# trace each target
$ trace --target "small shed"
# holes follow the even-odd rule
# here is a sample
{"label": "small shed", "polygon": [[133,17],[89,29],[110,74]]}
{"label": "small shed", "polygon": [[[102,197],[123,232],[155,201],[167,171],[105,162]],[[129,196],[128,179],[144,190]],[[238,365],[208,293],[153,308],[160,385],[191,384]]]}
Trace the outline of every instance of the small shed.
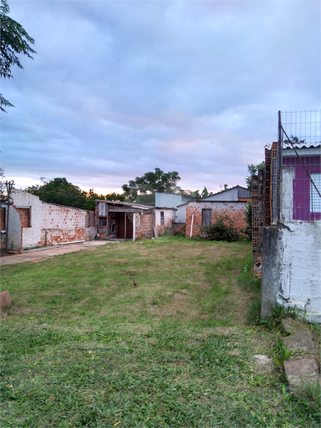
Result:
{"label": "small shed", "polygon": [[224,190],[215,194],[186,204],[186,235],[189,236],[199,235],[201,231],[202,226],[207,226],[215,222],[215,214],[223,214],[228,216],[235,222],[235,226],[240,230],[245,229],[246,225],[245,212],[247,202],[251,201],[251,192],[246,188],[239,186],[232,187],[234,188]]}
{"label": "small shed", "polygon": [[133,240],[141,238],[149,238],[156,237],[164,232],[166,227],[171,226],[175,219],[176,208],[160,207],[156,207],[135,203],[129,203],[117,201],[96,200],[96,218],[97,232],[100,238],[104,238]]}
{"label": "small shed", "polygon": [[100,200],[96,200],[96,218],[97,232],[100,238],[109,237],[107,238],[124,239],[134,239],[143,237],[148,238],[153,237],[153,231],[155,220],[154,207],[135,203],[129,203],[117,201]]}

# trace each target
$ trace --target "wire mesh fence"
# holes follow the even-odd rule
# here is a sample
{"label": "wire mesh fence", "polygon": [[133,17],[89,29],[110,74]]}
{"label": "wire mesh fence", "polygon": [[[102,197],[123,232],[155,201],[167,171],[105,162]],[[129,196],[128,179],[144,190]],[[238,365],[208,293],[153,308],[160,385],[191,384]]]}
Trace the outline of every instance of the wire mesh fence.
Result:
{"label": "wire mesh fence", "polygon": [[[291,206],[293,216],[293,220],[314,221],[321,219],[321,110],[305,111],[285,112],[279,113],[279,147],[278,166],[284,170],[287,168],[288,180],[292,177],[291,190],[289,183],[283,182],[281,187],[279,187],[279,197],[277,205],[280,207],[281,201],[287,200]],[[292,196],[289,196],[292,189]]]}

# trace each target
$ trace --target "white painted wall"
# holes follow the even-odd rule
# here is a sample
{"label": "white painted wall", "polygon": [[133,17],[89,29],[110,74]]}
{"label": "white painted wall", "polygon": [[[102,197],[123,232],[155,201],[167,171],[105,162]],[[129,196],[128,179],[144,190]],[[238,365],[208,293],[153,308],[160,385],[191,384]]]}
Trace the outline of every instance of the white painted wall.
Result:
{"label": "white painted wall", "polygon": [[[31,248],[37,246],[41,238],[42,209],[42,203],[39,199],[39,197],[19,190],[16,190],[12,192],[13,203],[17,208],[22,207],[31,207],[31,227],[25,228],[22,229],[22,244],[23,248]],[[15,216],[19,217],[19,235],[21,228],[20,218],[18,212]],[[12,231],[9,224],[9,236],[12,236]],[[10,217],[9,220],[10,223]]]}
{"label": "white painted wall", "polygon": [[155,208],[155,226],[161,226],[161,217],[160,212],[163,211],[164,213],[164,222],[165,226],[175,222],[175,217],[176,209],[161,209]]}
{"label": "white painted wall", "polygon": [[263,319],[271,312],[270,305],[276,302],[285,307],[298,308],[308,321],[321,323],[321,221],[312,222],[293,220],[293,168],[285,168],[282,174],[281,201],[281,223],[273,226],[264,228],[263,232],[262,255],[262,304],[261,315]]}
{"label": "white painted wall", "polygon": [[286,227],[279,230],[279,245],[280,267],[277,302],[287,307],[296,307],[302,312],[306,311],[306,316],[309,321],[321,322],[321,222],[309,222],[295,221],[285,225]]}

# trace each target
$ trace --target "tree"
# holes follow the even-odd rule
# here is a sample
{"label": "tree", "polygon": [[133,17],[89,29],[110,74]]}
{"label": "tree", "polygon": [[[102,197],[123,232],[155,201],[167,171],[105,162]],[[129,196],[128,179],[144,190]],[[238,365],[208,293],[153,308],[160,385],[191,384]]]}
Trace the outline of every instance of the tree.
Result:
{"label": "tree", "polygon": [[95,208],[97,199],[108,200],[124,200],[126,196],[114,193],[105,195],[94,193],[94,189],[90,189],[88,193],[82,190],[78,187],[67,181],[67,178],[55,178],[51,180],[47,180],[42,177],[41,180],[43,184],[41,185],[34,185],[25,189],[26,192],[39,196],[40,200],[44,201],[87,210],[94,210]]}
{"label": "tree", "polygon": [[188,190],[183,190],[180,193],[193,196],[197,198],[204,198],[213,194],[213,193],[208,191],[208,189],[204,186],[203,190],[200,194],[199,190],[194,191]]}
{"label": "tree", "polygon": [[2,168],[0,168],[0,199],[2,200],[4,198],[5,186],[5,178],[4,169]]}
{"label": "tree", "polygon": [[54,203],[74,207],[83,208],[84,203],[86,198],[86,192],[82,191],[79,187],[72,184],[68,182],[66,178],[61,178],[57,177],[47,182],[42,179],[43,185],[36,185],[29,187],[25,190],[29,193],[31,193],[39,197],[42,201]]}
{"label": "tree", "polygon": [[136,177],[135,180],[130,180],[128,184],[124,184],[122,188],[126,197],[126,199],[132,202],[139,200],[139,202],[143,202],[146,198],[151,200],[148,202],[152,202],[152,195],[156,192],[163,192],[174,193],[179,191],[179,186],[178,188],[177,183],[180,179],[178,172],[174,171],[166,173],[159,168],[155,168],[155,172],[149,172],[145,173],[142,177]]}
{"label": "tree", "polygon": [[289,140],[287,139],[283,141],[283,143],[292,144],[304,144],[305,142],[305,140],[300,140],[298,137],[294,136],[291,135]]}
{"label": "tree", "polygon": [[253,176],[258,174],[258,170],[260,169],[264,169],[265,167],[265,163],[263,160],[261,163],[257,165],[253,164],[249,164],[248,166],[248,170],[249,176],[248,175],[245,179],[247,186],[248,190],[250,190],[251,192],[252,184],[252,178]]}
{"label": "tree", "polygon": [[[23,67],[19,59],[18,55],[25,55],[30,58],[33,58],[31,54],[35,54],[37,52],[30,46],[34,44],[34,39],[30,37],[23,27],[13,19],[6,15],[11,11],[6,0],[1,0],[0,13],[1,48],[0,77],[7,78],[12,78],[11,69],[15,64],[18,68],[23,69]],[[13,105],[0,94],[0,111],[6,112],[5,107],[13,107]]]}

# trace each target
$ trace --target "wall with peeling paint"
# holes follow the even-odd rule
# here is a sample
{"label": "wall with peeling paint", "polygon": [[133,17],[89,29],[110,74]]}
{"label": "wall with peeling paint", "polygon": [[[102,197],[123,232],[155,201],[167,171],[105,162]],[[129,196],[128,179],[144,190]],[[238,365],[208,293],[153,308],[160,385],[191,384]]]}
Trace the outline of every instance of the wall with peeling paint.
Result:
{"label": "wall with peeling paint", "polygon": [[290,167],[282,172],[282,187],[281,223],[263,229],[262,255],[262,300],[261,317],[265,318],[271,313],[271,307],[277,303],[285,307],[296,308],[311,322],[321,322],[321,281],[320,277],[321,267],[321,221],[308,221],[292,220],[293,190],[293,171]]}

